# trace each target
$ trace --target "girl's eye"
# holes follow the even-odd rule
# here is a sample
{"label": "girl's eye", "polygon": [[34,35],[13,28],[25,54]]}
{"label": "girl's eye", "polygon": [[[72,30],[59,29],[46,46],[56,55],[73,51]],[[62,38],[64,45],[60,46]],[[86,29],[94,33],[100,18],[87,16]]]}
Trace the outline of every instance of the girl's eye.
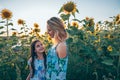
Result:
{"label": "girl's eye", "polygon": [[40,45],[37,45],[37,47],[40,47]]}

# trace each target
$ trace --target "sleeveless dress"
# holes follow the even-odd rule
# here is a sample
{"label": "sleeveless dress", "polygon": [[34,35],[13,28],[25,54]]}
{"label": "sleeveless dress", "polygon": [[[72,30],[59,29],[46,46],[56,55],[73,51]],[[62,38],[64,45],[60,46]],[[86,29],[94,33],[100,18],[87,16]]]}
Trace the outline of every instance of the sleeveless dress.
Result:
{"label": "sleeveless dress", "polygon": [[53,46],[53,48],[52,46],[48,52],[47,57],[47,65],[46,76],[46,80],[66,80],[67,65],[68,61],[68,53],[65,58],[59,58],[56,52],[56,46]]}
{"label": "sleeveless dress", "polygon": [[[30,78],[30,80],[45,80],[45,73],[44,60],[40,60],[36,58],[35,59],[34,64],[35,68],[35,72],[33,78]],[[30,67],[31,63],[28,59],[28,64]]]}

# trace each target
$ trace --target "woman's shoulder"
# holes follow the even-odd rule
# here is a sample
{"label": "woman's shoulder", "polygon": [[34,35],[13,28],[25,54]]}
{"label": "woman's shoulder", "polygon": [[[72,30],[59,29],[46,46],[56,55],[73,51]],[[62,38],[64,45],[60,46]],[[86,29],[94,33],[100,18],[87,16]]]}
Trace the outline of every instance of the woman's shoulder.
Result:
{"label": "woman's shoulder", "polygon": [[58,45],[59,48],[66,48],[66,42],[60,42]]}
{"label": "woman's shoulder", "polygon": [[67,47],[65,42],[60,42],[57,47],[57,52],[59,57],[62,58],[66,57],[67,51]]}

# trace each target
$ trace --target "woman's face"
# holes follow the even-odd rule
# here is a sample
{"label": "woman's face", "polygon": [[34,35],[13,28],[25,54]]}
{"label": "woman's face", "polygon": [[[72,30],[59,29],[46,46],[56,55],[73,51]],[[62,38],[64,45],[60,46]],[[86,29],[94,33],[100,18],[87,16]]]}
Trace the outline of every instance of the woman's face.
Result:
{"label": "woman's face", "polygon": [[47,24],[47,33],[51,36],[49,37],[54,38],[54,32]]}
{"label": "woman's face", "polygon": [[40,42],[36,42],[35,47],[35,52],[38,53],[43,53],[45,50],[42,43]]}

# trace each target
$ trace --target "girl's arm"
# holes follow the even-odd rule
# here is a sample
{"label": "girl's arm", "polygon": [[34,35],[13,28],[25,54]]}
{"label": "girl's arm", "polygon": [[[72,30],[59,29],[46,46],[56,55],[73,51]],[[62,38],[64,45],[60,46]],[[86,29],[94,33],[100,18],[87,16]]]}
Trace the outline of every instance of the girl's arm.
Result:
{"label": "girl's arm", "polygon": [[[31,73],[32,68],[31,67],[31,57],[28,61],[29,69]],[[31,74],[29,72],[29,74],[26,79],[26,80],[30,80],[30,78]]]}
{"label": "girl's arm", "polygon": [[30,80],[30,72],[29,74],[26,79],[26,80]]}

